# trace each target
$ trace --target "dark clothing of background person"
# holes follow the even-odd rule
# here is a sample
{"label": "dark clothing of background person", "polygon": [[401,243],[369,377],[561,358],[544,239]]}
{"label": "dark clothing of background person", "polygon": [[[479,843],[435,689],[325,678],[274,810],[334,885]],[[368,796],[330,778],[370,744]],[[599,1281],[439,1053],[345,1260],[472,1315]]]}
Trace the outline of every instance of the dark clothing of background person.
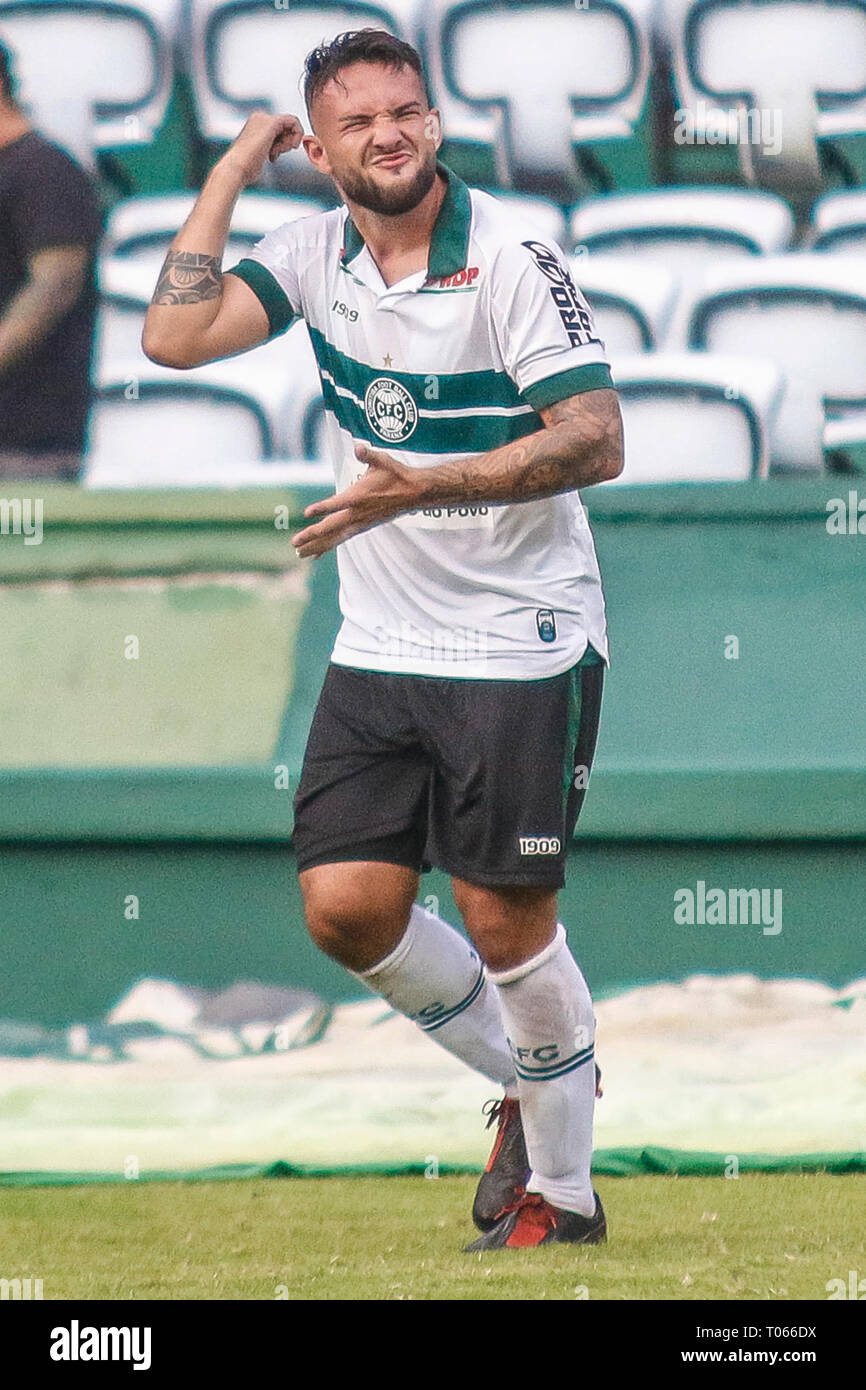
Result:
{"label": "dark clothing of background person", "polygon": [[0,477],[76,478],[80,470],[91,395],[90,372],[96,305],[95,260],[103,219],[95,188],[87,173],[63,150],[32,129],[0,149],[0,321],[9,302],[28,281],[28,258],[45,248],[83,246],[90,250],[83,288],[72,308],[61,317],[35,346],[9,365],[0,365]]}

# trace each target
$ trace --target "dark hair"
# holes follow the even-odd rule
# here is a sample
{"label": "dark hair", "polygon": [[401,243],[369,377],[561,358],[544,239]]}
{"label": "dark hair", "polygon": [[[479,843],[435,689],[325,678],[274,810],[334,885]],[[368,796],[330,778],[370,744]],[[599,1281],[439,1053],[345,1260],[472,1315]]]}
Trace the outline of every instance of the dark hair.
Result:
{"label": "dark hair", "polygon": [[357,62],[376,62],[397,70],[407,65],[419,75],[428,106],[433,104],[420,56],[412,46],[385,30],[368,27],[360,30],[348,31],[340,34],[330,42],[313,50],[305,59],[304,97],[308,114],[313,100],[321,90],[341,69]]}
{"label": "dark hair", "polygon": [[14,101],[17,95],[16,80],[13,68],[13,60],[11,51],[0,41],[0,90],[3,96]]}

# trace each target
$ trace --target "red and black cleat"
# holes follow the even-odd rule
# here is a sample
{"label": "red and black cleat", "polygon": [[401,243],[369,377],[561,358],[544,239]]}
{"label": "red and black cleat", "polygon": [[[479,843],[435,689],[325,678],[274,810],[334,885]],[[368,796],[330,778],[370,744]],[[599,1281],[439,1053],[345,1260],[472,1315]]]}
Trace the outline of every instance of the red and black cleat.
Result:
{"label": "red and black cleat", "polygon": [[518,1101],[507,1097],[500,1100],[488,1101],[482,1110],[488,1117],[488,1128],[498,1121],[495,1141],[487,1164],[476,1191],[472,1212],[472,1219],[479,1230],[486,1232],[493,1228],[504,1209],[510,1208],[524,1192],[530,1171]]}
{"label": "red and black cleat", "polygon": [[[471,1217],[478,1229],[485,1232],[491,1230],[504,1213],[513,1209],[515,1204],[524,1194],[531,1170],[527,1153],[518,1100],[506,1098],[485,1103],[482,1112],[488,1116],[487,1128],[497,1121],[497,1133],[487,1165],[477,1188]],[[596,1096],[601,1098],[601,1073],[596,1063]]]}
{"label": "red and black cleat", "polygon": [[493,1228],[464,1248],[467,1253],[508,1248],[515,1249],[530,1248],[549,1243],[598,1244],[605,1242],[607,1237],[605,1216],[599,1197],[595,1194],[595,1212],[591,1218],[557,1208],[536,1193],[524,1193],[510,1211],[505,1212]]}

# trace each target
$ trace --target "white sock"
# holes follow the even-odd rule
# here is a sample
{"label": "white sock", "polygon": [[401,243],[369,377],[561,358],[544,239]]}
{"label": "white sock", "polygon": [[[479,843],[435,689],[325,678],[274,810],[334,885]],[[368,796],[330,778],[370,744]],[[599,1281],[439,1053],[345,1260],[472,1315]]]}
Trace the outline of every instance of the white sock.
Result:
{"label": "white sock", "polygon": [[517,1095],[517,1081],[513,1062],[505,1035],[497,994],[476,951],[459,932],[420,905],[413,904],[406,931],[396,948],[373,968],[356,974],[369,988],[386,999],[397,1010],[412,1019],[431,1038],[475,1070],[506,1088],[506,1095]]}
{"label": "white sock", "polygon": [[490,974],[499,992],[500,1007],[515,1061],[522,1120],[532,1174],[526,1190],[539,1193],[557,1207],[589,1216],[596,1210],[590,1175],[595,1087],[594,1054],[595,1022],[590,994],[585,980],[567,946],[565,928],[558,923],[555,938],[542,952],[512,970]]}

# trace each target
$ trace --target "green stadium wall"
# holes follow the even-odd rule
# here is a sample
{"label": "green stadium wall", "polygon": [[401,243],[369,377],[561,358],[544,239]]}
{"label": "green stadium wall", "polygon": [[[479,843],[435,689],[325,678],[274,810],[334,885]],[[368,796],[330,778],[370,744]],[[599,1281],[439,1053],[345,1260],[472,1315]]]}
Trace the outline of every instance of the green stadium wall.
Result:
{"label": "green stadium wall", "polygon": [[[288,541],[313,491],[279,489],[87,492],[70,485],[44,485],[41,544],[27,544],[0,498],[0,613],[4,658],[0,672],[0,872],[4,928],[0,936],[0,1017],[56,1024],[101,1016],[138,977],[163,976],[216,989],[240,978],[304,986],[330,999],[358,997],[355,981],[315,951],[305,935],[291,848],[291,804],[307,730],[338,620],[334,557],[305,565]],[[560,912],[594,991],[704,971],[811,976],[839,986],[864,973],[862,907],[866,897],[866,536],[828,531],[828,502],[849,496],[848,478],[816,481],[591,489],[585,493],[605,578],[613,653],[596,766],[572,854]],[[711,888],[781,891],[782,925],[677,923],[676,892]],[[423,879],[420,896],[455,918],[448,880],[435,871]]]}

